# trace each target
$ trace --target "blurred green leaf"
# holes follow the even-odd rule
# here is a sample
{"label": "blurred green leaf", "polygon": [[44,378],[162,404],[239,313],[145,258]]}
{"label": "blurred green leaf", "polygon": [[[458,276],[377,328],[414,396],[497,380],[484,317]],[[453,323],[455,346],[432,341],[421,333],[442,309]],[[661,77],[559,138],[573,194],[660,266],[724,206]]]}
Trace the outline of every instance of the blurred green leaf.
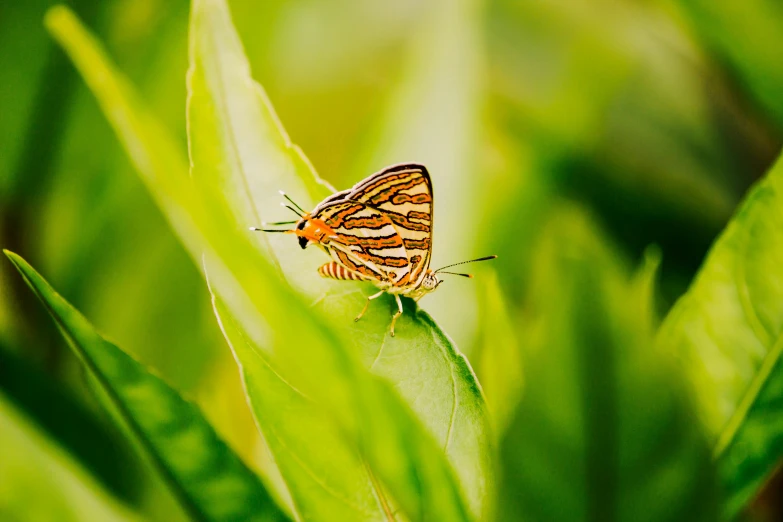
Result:
{"label": "blurred green leaf", "polygon": [[523,387],[523,373],[521,347],[517,333],[525,330],[524,326],[520,327],[519,322],[514,322],[510,316],[512,312],[511,306],[505,299],[497,277],[494,273],[484,273],[485,279],[482,283],[480,307],[480,328],[477,354],[477,372],[480,377],[495,430],[499,434],[504,433],[521,395]]}
{"label": "blurred green leaf", "polygon": [[[753,176],[751,165],[765,165],[770,161],[768,137],[729,94],[726,86],[678,24],[658,2],[630,2],[626,0],[601,0],[577,5],[567,0],[528,2],[490,0],[486,19],[490,61],[488,86],[506,135],[531,148],[536,158],[535,175],[551,183],[556,192],[587,203],[600,214],[603,224],[636,257],[652,242],[660,244],[666,253],[663,270],[665,287],[674,299],[686,288],[681,281],[691,277],[715,235],[719,233]],[[524,194],[512,199],[511,217],[519,214],[517,202]]]}
{"label": "blurred green leaf", "polygon": [[783,183],[783,160],[779,160],[764,179],[752,190],[712,249],[689,291],[675,306],[665,320],[657,343],[681,359],[698,398],[703,419],[713,438],[713,454],[719,465],[722,480],[728,496],[726,511],[729,517],[736,515],[754,496],[772,471],[777,468],[783,455],[783,358]]}
{"label": "blurred green leaf", "polygon": [[690,521],[715,519],[714,483],[708,448],[685,398],[684,386],[669,360],[653,348],[649,320],[645,319],[645,298],[637,295],[623,265],[592,229],[592,224],[579,213],[561,212],[545,231],[534,274],[536,285],[530,305],[540,314],[541,332],[525,351],[525,388],[522,402],[502,444],[503,489],[498,508],[501,520],[554,521]]}
{"label": "blurred green leaf", "polygon": [[[216,178],[193,173],[197,183],[190,183],[181,155],[167,134],[138,101],[126,81],[114,71],[99,48],[66,10],[51,11],[48,24],[90,84],[146,183],[195,259],[205,258],[212,283],[259,353],[273,349],[274,368],[294,387],[324,409],[337,421],[344,437],[359,444],[357,449],[405,512],[413,519],[429,518],[463,520],[467,517],[459,488],[438,444],[421,426],[387,383],[368,375],[350,348],[353,344],[342,341],[312,309],[304,305],[276,275],[270,265],[249,242],[245,223],[231,218],[221,190],[215,190]],[[443,417],[427,417],[427,422],[442,425],[441,439],[450,443],[449,455],[458,463],[487,460],[489,454],[474,433],[483,431],[483,402],[470,400],[457,416],[458,402],[463,394],[480,398],[478,388],[464,359],[452,351],[447,359],[439,350],[449,346],[443,335],[436,331],[425,313],[415,317],[438,336],[423,346],[445,359],[443,374],[419,376],[424,389],[451,398]],[[264,392],[252,378],[256,366],[264,364],[260,357],[241,359],[251,398]],[[211,3],[197,5],[197,9],[219,9],[213,24],[230,24],[222,6]],[[471,497],[479,499],[488,478],[479,472],[467,478],[482,487],[470,490]],[[216,144],[203,143],[203,149],[191,149],[194,155],[211,153]],[[415,321],[409,310],[398,330]],[[400,334],[397,349],[408,348]],[[246,81],[245,85],[256,97],[255,85]],[[428,411],[430,405],[420,401],[415,406]],[[217,163],[211,167],[232,168],[236,165]],[[379,338],[384,336],[389,323],[384,322]],[[375,359],[380,341],[371,350]],[[418,368],[404,376],[418,376]],[[444,378],[449,386],[438,386]]]}
{"label": "blurred green leaf", "polygon": [[[106,120],[67,56],[43,27],[43,10],[34,21],[34,28],[50,43],[66,75],[46,78],[46,91],[60,91],[66,80],[73,94],[68,100],[48,99],[39,123],[30,123],[41,128],[61,127],[56,151],[47,162],[35,160],[35,167],[47,167],[34,178],[18,171],[29,197],[24,201],[16,199],[18,217],[5,223],[10,232],[3,246],[24,255],[99,329],[139,360],[157,369],[172,386],[185,393],[196,393],[211,376],[219,358],[233,363],[223,345],[199,271],[192,263],[133,169]],[[108,0],[104,2],[76,0],[68,4],[106,41],[109,48],[154,107],[166,107],[160,114],[177,131],[180,142],[185,143],[183,109],[185,102],[184,75],[187,68],[187,3],[162,0]],[[76,390],[82,390],[79,365],[45,313],[14,272],[14,296],[24,311],[24,322],[34,325],[35,338],[24,329],[19,344],[42,353],[50,373]],[[36,137],[29,139],[33,157],[51,155]],[[62,116],[49,106],[54,102]],[[51,124],[61,118],[62,124]]]}
{"label": "blurred green leaf", "polygon": [[662,260],[662,254],[660,248],[656,245],[651,245],[645,250],[640,265],[634,274],[632,283],[634,295],[638,297],[638,310],[640,313],[640,325],[645,326],[651,336],[657,330],[659,319],[656,303],[656,284],[659,271]]}
{"label": "blurred green leaf", "polygon": [[[55,148],[46,139],[56,124],[44,129],[32,129],[38,108],[47,97],[55,96],[61,104],[68,99],[69,89],[48,89],[45,80],[53,77],[57,61],[64,62],[62,56],[57,57],[40,24],[41,17],[50,0],[32,0],[23,4],[16,5],[14,9],[4,8],[0,17],[0,46],[6,50],[0,57],[0,82],[3,86],[3,117],[0,123],[0,148],[4,151],[0,158],[0,201],[4,207],[18,202],[9,196],[17,196],[20,170],[28,170],[28,175],[38,175],[35,169],[27,169],[24,164],[27,142],[23,137],[27,134],[44,143],[51,153]],[[37,161],[47,161],[41,157]],[[31,26],[38,30],[30,31]]]}
{"label": "blurred green leaf", "polygon": [[[122,435],[117,429],[100,420],[78,400],[73,391],[51,377],[39,367],[28,360],[15,354],[0,342],[0,391],[20,410],[66,450],[97,478],[114,495],[127,501],[138,499],[141,479],[140,468],[131,447],[122,439]],[[8,264],[15,277],[19,277],[12,265]]]}
{"label": "blurred green leaf", "polygon": [[78,465],[69,455],[39,431],[37,427],[11,404],[4,395],[0,393],[0,519],[9,521],[22,520],[56,520],[65,522],[91,520],[109,521],[136,520],[135,516],[100,488],[92,476]]}
{"label": "blurred green leaf", "polygon": [[204,419],[196,406],[186,401],[174,390],[118,348],[101,337],[83,316],[58,295],[38,273],[16,254],[4,251],[48,310],[71,346],[111,401],[176,495],[194,518],[208,520],[288,520],[272,502],[258,479],[217,435]]}
{"label": "blurred green leaf", "polygon": [[708,0],[674,0],[673,2],[685,16],[694,30],[704,41],[705,47],[716,54],[737,77],[740,83],[764,109],[774,117],[779,131],[783,129],[783,100],[780,95],[783,84],[783,72],[780,66],[783,61],[783,48],[779,45],[780,35],[783,30],[783,11],[775,0],[748,0],[741,2],[715,2]]}

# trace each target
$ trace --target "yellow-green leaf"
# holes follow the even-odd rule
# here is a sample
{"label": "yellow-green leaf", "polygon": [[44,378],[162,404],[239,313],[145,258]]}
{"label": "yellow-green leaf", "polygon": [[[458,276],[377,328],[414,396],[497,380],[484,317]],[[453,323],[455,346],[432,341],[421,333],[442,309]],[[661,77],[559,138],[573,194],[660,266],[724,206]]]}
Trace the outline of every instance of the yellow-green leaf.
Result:
{"label": "yellow-green leaf", "polygon": [[691,287],[665,319],[657,343],[680,358],[694,389],[704,421],[713,439],[713,454],[720,467],[722,480],[727,493],[726,515],[733,517],[752,499],[771,472],[778,466],[783,456],[783,328],[783,161],[779,160],[764,179],[752,189],[736,214],[714,245]]}

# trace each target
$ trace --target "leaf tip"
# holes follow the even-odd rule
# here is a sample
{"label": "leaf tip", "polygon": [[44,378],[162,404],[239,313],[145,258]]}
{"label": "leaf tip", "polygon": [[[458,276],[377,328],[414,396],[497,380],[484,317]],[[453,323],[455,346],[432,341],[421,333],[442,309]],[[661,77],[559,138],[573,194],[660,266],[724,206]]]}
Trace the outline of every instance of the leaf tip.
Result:
{"label": "leaf tip", "polygon": [[44,14],[43,21],[45,28],[51,33],[56,33],[58,29],[72,22],[75,16],[71,9],[65,5],[61,4],[57,4],[49,8]]}
{"label": "leaf tip", "polygon": [[18,255],[11,251],[7,249],[2,249],[3,253],[8,257],[10,261],[16,265],[21,258]]}
{"label": "leaf tip", "polygon": [[6,256],[20,273],[23,278],[27,279],[29,270],[33,270],[30,266],[22,257],[15,253],[7,249],[3,249],[3,252]]}

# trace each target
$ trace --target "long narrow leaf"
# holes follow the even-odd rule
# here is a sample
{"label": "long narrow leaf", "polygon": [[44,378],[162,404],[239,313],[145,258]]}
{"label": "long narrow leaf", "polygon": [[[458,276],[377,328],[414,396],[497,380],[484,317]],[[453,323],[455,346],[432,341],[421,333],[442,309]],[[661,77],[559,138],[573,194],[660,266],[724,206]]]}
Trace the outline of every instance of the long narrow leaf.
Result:
{"label": "long narrow leaf", "polygon": [[783,205],[783,160],[779,160],[764,179],[753,189],[712,249],[692,286],[676,305],[665,320],[658,341],[659,345],[679,356],[688,372],[701,408],[703,418],[713,437],[715,458],[719,464],[728,499],[726,511],[729,517],[736,515],[752,498],[783,457],[783,364]]}
{"label": "long narrow leaf", "polygon": [[274,504],[259,480],[217,435],[195,405],[185,400],[173,389],[117,347],[100,336],[86,319],[68,303],[23,259],[15,254],[4,251],[48,310],[77,355],[116,408],[186,510],[197,520],[287,520]]}

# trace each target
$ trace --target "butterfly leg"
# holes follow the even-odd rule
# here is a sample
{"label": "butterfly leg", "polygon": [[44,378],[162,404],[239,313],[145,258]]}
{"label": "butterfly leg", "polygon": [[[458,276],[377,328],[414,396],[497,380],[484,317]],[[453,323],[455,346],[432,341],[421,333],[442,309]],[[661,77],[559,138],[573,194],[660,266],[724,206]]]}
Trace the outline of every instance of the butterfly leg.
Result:
{"label": "butterfly leg", "polygon": [[401,300],[399,295],[395,293],[395,298],[398,306],[398,310],[393,316],[390,329],[391,336],[394,337],[395,333],[394,329],[396,321],[403,312],[403,308]]}
{"label": "butterfly leg", "polygon": [[360,320],[363,316],[367,310],[370,304],[371,300],[375,299],[383,295],[384,291],[382,290],[377,293],[367,298],[367,301],[363,309],[358,316],[354,319],[356,321],[355,322]]}

